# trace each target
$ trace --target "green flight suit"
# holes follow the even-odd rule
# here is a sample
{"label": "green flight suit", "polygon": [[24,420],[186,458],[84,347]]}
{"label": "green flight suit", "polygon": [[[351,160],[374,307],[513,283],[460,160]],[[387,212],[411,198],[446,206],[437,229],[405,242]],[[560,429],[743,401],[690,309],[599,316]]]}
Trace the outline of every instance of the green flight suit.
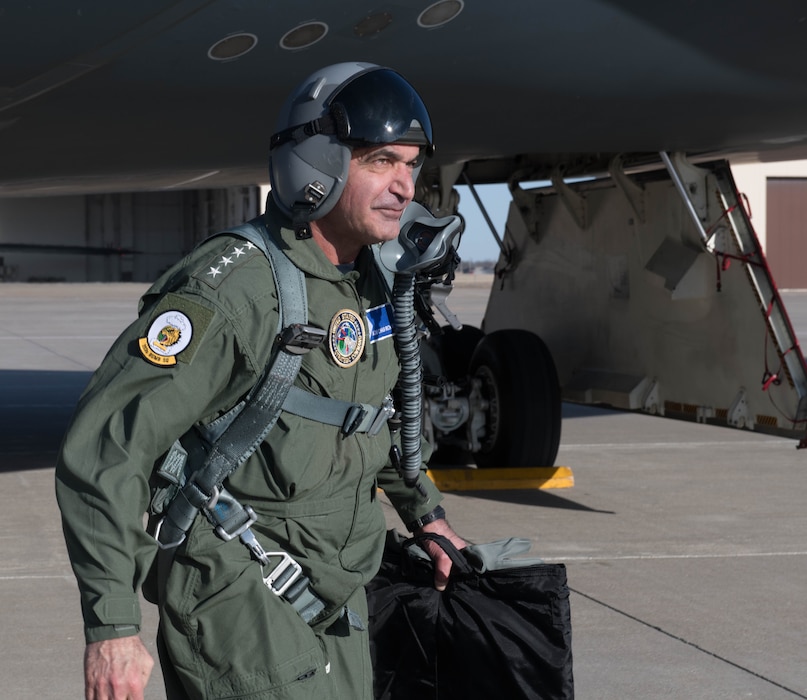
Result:
{"label": "green flight suit", "polygon": [[[371,698],[368,637],[345,613],[346,606],[367,622],[363,586],[378,570],[386,526],[375,488],[382,487],[405,523],[432,511],[442,497],[424,474],[421,478],[427,497],[406,486],[389,463],[390,431],[344,437],[339,428],[284,412],[255,454],[226,483],[229,492],[259,515],[253,530],[266,551],[286,551],[298,561],[328,608],[308,626],[286,601],[274,595],[263,584],[260,566],[240,542],[219,540],[204,516],[198,516],[185,542],[177,549],[161,611],[161,643],[171,667],[165,676],[182,680],[192,698]],[[56,472],[56,487],[69,554],[78,581],[87,642],[129,635],[139,631],[140,615],[137,592],[149,573],[156,551],[154,539],[143,531],[143,515],[149,504],[152,466],[177,438],[199,421],[206,423],[227,411],[253,386],[270,357],[277,330],[278,302],[269,264],[262,252],[242,239],[225,235],[208,240],[165,274],[143,295],[139,317],[115,342],[83,394],[65,439]],[[400,369],[392,336],[370,337],[366,312],[387,303],[385,287],[368,248],[362,251],[353,270],[344,274],[330,263],[313,240],[299,240],[271,202],[264,220],[292,262],[305,273],[310,323],[330,331],[325,343],[306,354],[295,384],[319,395],[379,406],[395,385]],[[360,356],[338,347],[338,320],[346,309],[363,320],[365,344]]]}

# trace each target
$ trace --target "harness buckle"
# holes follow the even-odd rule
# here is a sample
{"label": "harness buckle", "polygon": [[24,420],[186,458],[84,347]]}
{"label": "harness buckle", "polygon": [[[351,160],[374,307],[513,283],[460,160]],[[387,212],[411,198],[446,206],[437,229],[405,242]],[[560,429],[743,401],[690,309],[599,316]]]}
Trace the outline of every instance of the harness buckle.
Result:
{"label": "harness buckle", "polygon": [[162,516],[157,522],[154,530],[153,537],[157,545],[160,550],[168,550],[179,546],[184,541],[186,537],[185,533],[183,533],[174,541],[168,542],[164,542],[161,540],[162,534],[162,528],[167,516]]}
{"label": "harness buckle", "polygon": [[374,420],[367,432],[368,436],[375,436],[394,414],[395,410],[394,403],[392,397],[388,395],[384,400],[378,410]]}
{"label": "harness buckle", "polygon": [[279,339],[284,349],[293,354],[305,354],[310,350],[319,346],[323,341],[327,334],[325,330],[308,324],[295,323],[288,326],[281,331]]}
{"label": "harness buckle", "polygon": [[234,532],[228,532],[221,523],[215,527],[215,532],[222,540],[227,541],[233,540],[241,535],[253,525],[257,520],[257,516],[252,507],[248,505],[245,505],[242,512],[246,514],[246,519],[236,528]]}
{"label": "harness buckle", "polygon": [[276,596],[282,596],[299,577],[302,573],[302,567],[287,552],[266,552],[266,557],[281,557],[280,563],[262,579],[264,583]]}
{"label": "harness buckle", "polygon": [[247,547],[254,558],[263,566],[267,566],[269,563],[269,559],[267,554],[256,538],[251,529],[248,529],[241,533],[240,538],[241,542]]}
{"label": "harness buckle", "polygon": [[350,407],[346,413],[341,430],[344,437],[348,437],[354,434],[360,427],[367,414],[367,410],[360,404],[355,404]]}

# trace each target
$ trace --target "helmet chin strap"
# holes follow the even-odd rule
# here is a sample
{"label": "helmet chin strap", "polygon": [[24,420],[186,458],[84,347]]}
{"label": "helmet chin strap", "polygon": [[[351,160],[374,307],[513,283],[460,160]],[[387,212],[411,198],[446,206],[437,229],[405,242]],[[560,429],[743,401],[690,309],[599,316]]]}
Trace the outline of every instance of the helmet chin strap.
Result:
{"label": "helmet chin strap", "polygon": [[320,203],[324,200],[328,193],[328,189],[320,180],[316,180],[307,184],[304,190],[305,202],[296,202],[292,211],[292,221],[296,239],[301,240],[309,239],[312,235],[309,223],[312,215]]}
{"label": "helmet chin strap", "polygon": [[293,226],[296,240],[306,240],[311,238],[312,236],[310,225],[308,221],[299,219],[295,216],[293,220]]}

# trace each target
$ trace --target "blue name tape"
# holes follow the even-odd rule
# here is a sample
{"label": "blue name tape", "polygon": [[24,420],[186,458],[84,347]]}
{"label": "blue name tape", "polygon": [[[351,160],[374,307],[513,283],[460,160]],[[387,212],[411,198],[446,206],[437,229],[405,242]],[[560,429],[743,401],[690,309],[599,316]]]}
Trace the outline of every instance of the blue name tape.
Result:
{"label": "blue name tape", "polygon": [[368,326],[368,338],[370,343],[374,343],[385,338],[390,337],[394,334],[394,324],[393,311],[390,304],[384,304],[367,310],[366,315]]}

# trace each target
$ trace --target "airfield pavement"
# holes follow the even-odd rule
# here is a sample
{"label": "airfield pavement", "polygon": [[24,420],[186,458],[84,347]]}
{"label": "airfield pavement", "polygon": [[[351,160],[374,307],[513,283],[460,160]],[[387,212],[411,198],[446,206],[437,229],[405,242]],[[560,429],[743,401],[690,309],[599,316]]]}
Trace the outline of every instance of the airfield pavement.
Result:
{"label": "airfield pavement", "polygon": [[[576,483],[571,489],[447,493],[445,506],[456,531],[480,543],[512,535],[532,539],[532,554],[567,563],[571,598],[575,679],[578,700],[714,700],[807,698],[807,451],[797,451],[794,441],[747,432],[566,404],[559,464],[572,468]],[[45,700],[83,697],[82,661],[83,639],[77,592],[64,547],[53,489],[53,467],[60,440],[78,395],[114,337],[135,314],[137,298],[146,285],[130,284],[0,284],[0,517],[0,605],[3,633],[0,637],[0,698]],[[491,277],[462,277],[448,303],[465,323],[479,325]],[[802,345],[807,328],[807,292],[784,294]],[[146,606],[143,637],[152,650],[156,622],[153,608]],[[146,695],[152,700],[165,697],[157,668]],[[387,507],[389,526],[401,528],[393,512]]]}

